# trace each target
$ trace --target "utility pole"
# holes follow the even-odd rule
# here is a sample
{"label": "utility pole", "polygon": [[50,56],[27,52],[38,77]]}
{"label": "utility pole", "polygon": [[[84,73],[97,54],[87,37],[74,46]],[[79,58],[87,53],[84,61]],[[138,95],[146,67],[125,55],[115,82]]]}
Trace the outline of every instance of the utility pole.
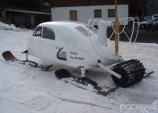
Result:
{"label": "utility pole", "polygon": [[115,53],[117,57],[119,54],[119,35],[116,33],[119,33],[119,26],[118,15],[117,10],[118,12],[117,7],[117,0],[114,0],[115,6],[115,20],[114,24],[115,36]]}

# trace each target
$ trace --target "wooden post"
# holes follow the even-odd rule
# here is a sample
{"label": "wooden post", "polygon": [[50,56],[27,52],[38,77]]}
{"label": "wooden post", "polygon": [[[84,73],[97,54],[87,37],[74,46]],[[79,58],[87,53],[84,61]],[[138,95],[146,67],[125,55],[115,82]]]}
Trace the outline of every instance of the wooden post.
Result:
{"label": "wooden post", "polygon": [[115,32],[115,52],[116,56],[118,56],[119,50],[119,35],[117,34],[116,33],[119,33],[119,25],[118,21],[119,23],[118,19],[117,8],[117,0],[113,0],[115,1],[115,18],[114,27],[116,34]]}

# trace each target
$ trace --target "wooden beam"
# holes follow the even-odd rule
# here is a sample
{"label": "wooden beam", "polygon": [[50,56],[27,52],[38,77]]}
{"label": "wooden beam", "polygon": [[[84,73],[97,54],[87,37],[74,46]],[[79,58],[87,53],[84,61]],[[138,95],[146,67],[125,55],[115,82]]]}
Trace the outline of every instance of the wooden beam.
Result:
{"label": "wooden beam", "polygon": [[119,23],[118,19],[118,15],[117,10],[118,12],[117,7],[117,0],[113,0],[115,1],[115,17],[114,28],[116,33],[115,34],[115,52],[116,56],[118,56],[119,50],[119,35],[117,33],[119,32],[119,28],[118,21]]}

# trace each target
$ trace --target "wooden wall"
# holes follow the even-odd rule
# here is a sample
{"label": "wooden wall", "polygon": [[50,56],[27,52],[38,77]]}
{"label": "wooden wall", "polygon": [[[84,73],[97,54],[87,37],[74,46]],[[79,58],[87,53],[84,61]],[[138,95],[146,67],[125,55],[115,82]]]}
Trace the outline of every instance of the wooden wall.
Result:
{"label": "wooden wall", "polygon": [[[62,7],[77,6],[83,6],[98,5],[114,5],[114,0],[50,0],[51,7]],[[118,4],[129,4],[129,1],[131,0],[117,0],[118,2]]]}

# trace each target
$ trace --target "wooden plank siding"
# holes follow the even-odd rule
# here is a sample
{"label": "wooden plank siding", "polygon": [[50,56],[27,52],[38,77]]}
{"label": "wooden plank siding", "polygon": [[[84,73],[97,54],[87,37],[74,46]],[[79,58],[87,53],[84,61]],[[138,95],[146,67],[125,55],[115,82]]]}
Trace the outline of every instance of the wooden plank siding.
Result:
{"label": "wooden plank siding", "polygon": [[[50,0],[51,7],[64,7],[79,6],[89,6],[104,5],[114,5],[114,0]],[[118,4],[129,4],[130,2],[129,1],[131,0],[118,0]]]}
{"label": "wooden plank siding", "polygon": [[[88,0],[89,2],[88,6],[89,5],[114,5],[114,0]],[[128,4],[129,2],[129,0],[118,0],[118,4]]]}
{"label": "wooden plank siding", "polygon": [[87,1],[85,0],[50,0],[51,2],[51,7],[64,7],[77,6],[82,6],[87,5]]}

